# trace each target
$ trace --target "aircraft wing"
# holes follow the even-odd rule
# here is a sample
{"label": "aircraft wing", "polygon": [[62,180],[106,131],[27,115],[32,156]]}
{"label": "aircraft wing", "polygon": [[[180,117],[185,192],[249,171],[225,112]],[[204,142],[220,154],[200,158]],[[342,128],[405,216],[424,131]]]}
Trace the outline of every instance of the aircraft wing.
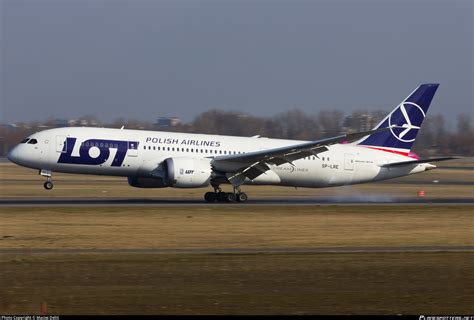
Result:
{"label": "aircraft wing", "polygon": [[416,160],[408,161],[396,162],[392,163],[388,163],[380,165],[382,167],[389,167],[387,168],[394,167],[398,167],[408,165],[418,164],[425,163],[443,161],[455,159],[459,159],[459,157],[441,157],[437,158],[432,158]]}
{"label": "aircraft wing", "polygon": [[214,170],[224,172],[229,181],[235,186],[242,184],[245,178],[254,179],[265,172],[270,169],[269,165],[280,165],[285,163],[289,163],[293,165],[293,161],[310,156],[316,156],[320,153],[328,150],[327,146],[343,142],[351,142],[356,141],[368,135],[381,131],[389,130],[389,127],[349,134],[340,135],[335,137],[312,141],[283,147],[267,149],[259,151],[242,154],[215,157],[211,163]]}

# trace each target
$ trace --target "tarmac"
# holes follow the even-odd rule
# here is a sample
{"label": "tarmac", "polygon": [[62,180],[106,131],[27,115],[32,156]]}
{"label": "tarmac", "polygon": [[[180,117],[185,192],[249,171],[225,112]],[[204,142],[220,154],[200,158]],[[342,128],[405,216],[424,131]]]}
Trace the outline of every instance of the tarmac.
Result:
{"label": "tarmac", "polygon": [[281,206],[334,205],[346,206],[357,205],[366,205],[370,206],[377,205],[397,204],[402,205],[474,205],[474,198],[412,198],[370,198],[345,196],[347,197],[336,197],[312,199],[308,198],[290,198],[250,199],[244,203],[208,203],[203,200],[187,199],[148,199],[126,198],[112,198],[108,199],[100,198],[49,198],[51,199],[40,198],[0,199],[0,207],[102,207],[119,207],[123,206],[132,207],[182,207],[190,206],[197,207],[220,206]]}
{"label": "tarmac", "polygon": [[474,252],[474,246],[382,246],[377,246],[373,247],[288,247],[284,248],[280,247],[270,248],[128,248],[130,249],[120,248],[115,249],[107,248],[57,248],[53,249],[39,248],[32,249],[30,248],[16,248],[0,249],[0,254],[65,254],[69,253],[74,254],[87,254],[91,253],[104,254],[126,253],[147,254],[276,254],[280,253],[309,254],[325,254],[330,253],[337,254],[360,253],[434,253],[457,252]]}

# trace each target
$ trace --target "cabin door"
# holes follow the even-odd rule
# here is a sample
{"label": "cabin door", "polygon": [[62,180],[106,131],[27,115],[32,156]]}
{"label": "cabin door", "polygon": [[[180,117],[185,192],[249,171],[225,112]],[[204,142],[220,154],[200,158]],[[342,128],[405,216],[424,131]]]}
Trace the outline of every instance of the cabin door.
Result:
{"label": "cabin door", "polygon": [[66,136],[56,136],[56,152],[59,153],[66,153],[67,149],[67,141]]}
{"label": "cabin door", "polygon": [[354,170],[354,155],[352,154],[345,154],[344,159],[344,169],[346,170],[350,170],[350,171]]}

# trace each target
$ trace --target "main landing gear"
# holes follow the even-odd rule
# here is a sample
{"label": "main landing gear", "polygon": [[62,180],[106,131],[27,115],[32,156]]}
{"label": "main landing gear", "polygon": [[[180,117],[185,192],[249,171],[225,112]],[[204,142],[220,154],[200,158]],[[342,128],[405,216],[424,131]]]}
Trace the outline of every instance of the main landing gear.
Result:
{"label": "main landing gear", "polygon": [[233,192],[223,192],[221,188],[218,186],[214,186],[214,192],[209,192],[205,193],[204,197],[206,201],[210,203],[217,202],[225,202],[232,203],[237,201],[242,203],[247,201],[248,197],[247,196],[244,192],[241,192],[239,187],[234,187],[234,188]]}
{"label": "main landing gear", "polygon": [[51,175],[52,177],[52,172],[49,170],[40,170],[39,174],[46,177],[47,180],[43,185],[46,190],[51,190],[53,187],[54,186],[52,180]]}

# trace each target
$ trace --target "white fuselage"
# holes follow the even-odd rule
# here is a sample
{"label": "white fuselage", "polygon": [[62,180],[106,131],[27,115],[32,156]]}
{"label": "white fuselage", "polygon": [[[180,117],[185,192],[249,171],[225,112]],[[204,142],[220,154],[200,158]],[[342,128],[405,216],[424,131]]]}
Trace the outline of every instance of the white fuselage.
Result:
{"label": "white fuselage", "polygon": [[[210,162],[215,157],[251,152],[297,144],[303,141],[262,138],[165,132],[121,129],[74,127],[52,129],[39,132],[30,136],[38,141],[34,144],[25,143],[17,145],[8,156],[13,162],[27,167],[55,172],[149,178],[165,159],[186,157]],[[245,184],[274,185],[306,187],[314,188],[345,185],[389,179],[425,171],[434,167],[430,164],[415,164],[392,168],[381,167],[382,164],[412,160],[413,158],[394,153],[377,150],[352,144],[335,144],[328,147],[327,151],[295,161],[291,164],[283,164],[279,166],[270,166],[270,170],[253,180],[246,179]]]}

